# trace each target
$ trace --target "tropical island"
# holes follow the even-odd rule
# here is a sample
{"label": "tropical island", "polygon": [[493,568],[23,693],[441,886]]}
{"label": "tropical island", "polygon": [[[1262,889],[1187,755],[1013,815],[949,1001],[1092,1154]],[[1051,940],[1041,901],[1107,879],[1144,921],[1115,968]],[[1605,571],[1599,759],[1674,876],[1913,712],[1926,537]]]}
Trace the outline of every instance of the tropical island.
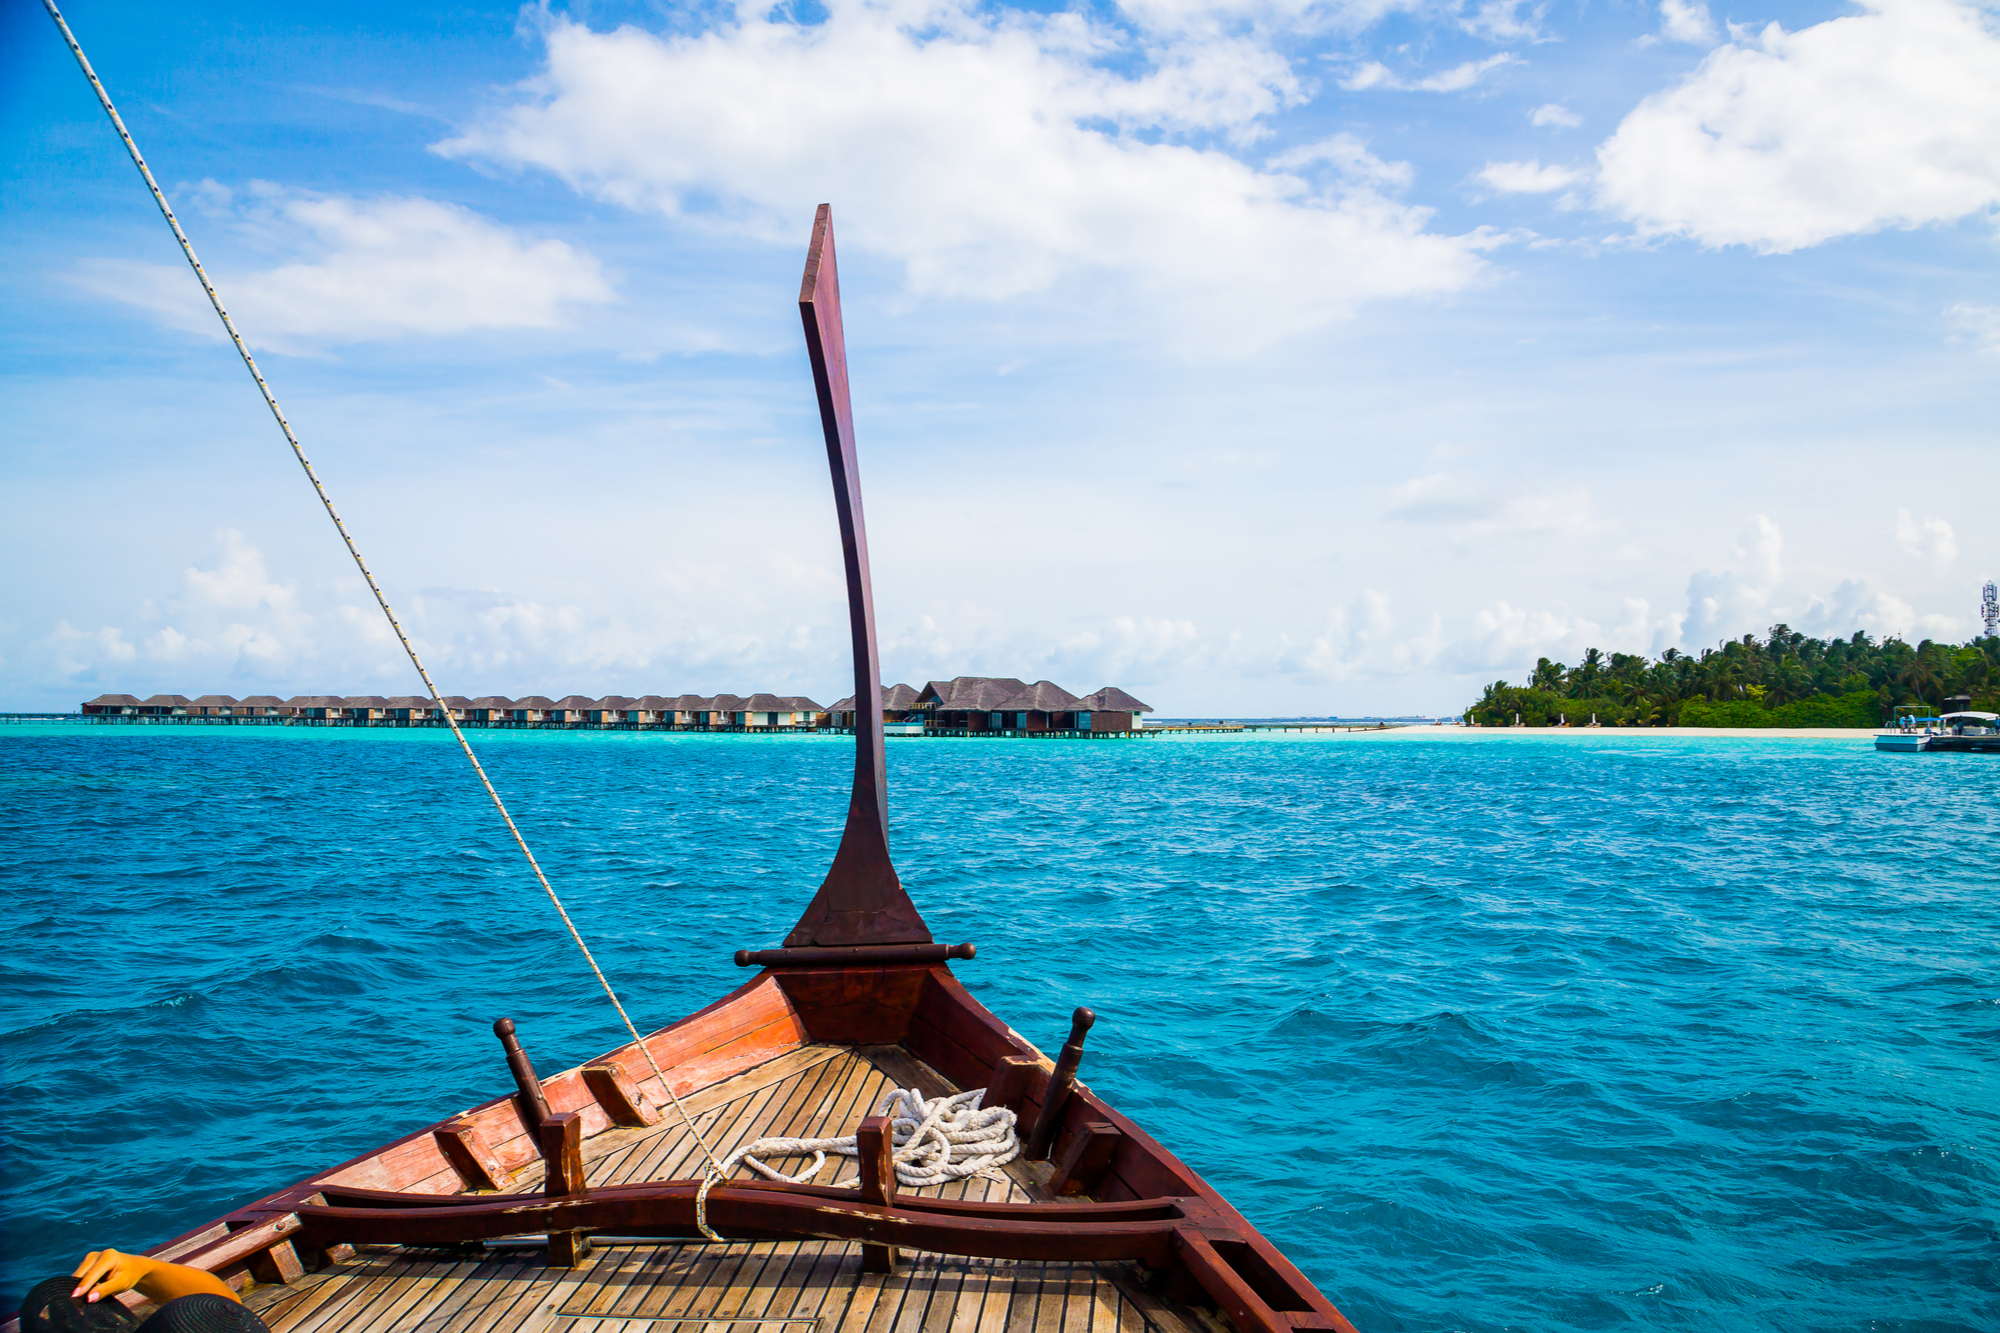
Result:
{"label": "tropical island", "polygon": [[1873,728],[1902,706],[1923,705],[1942,710],[1948,701],[1968,698],[1975,709],[2000,712],[2000,636],[1985,636],[1957,646],[1924,640],[1913,646],[1894,636],[1878,642],[1862,631],[1847,639],[1815,639],[1779,623],[1761,640],[1752,633],[1693,655],[1669,648],[1656,659],[1590,648],[1574,668],[1542,657],[1525,685],[1495,681],[1464,714],[1468,726],[1584,725],[1721,727]]}

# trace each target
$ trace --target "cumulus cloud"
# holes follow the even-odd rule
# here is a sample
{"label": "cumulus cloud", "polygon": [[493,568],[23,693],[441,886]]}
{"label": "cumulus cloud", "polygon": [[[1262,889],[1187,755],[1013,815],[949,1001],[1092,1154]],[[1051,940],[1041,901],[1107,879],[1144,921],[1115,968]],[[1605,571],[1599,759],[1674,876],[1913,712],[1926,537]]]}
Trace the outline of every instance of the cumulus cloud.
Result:
{"label": "cumulus cloud", "polygon": [[1713,43],[1717,35],[1716,28],[1706,4],[1698,0],[1660,0],[1661,34],[1669,40],[1693,44]]}
{"label": "cumulus cloud", "polygon": [[1893,636],[1908,639],[1929,637],[1945,641],[1957,641],[1974,631],[1974,621],[1938,614],[1919,614],[1908,601],[1877,588],[1866,577],[1843,580],[1829,595],[1810,597],[1804,610],[1791,617],[1796,628],[1819,637],[1846,637],[1859,629],[1879,639]]}
{"label": "cumulus cloud", "polygon": [[1435,75],[1413,80],[1402,78],[1381,62],[1366,62],[1341,81],[1341,86],[1350,92],[1378,88],[1402,91],[1454,92],[1470,88],[1492,70],[1511,64],[1521,63],[1517,56],[1502,52],[1477,62],[1467,61]]}
{"label": "cumulus cloud", "polygon": [[[411,335],[450,335],[482,329],[560,328],[574,308],[609,301],[612,291],[596,259],[556,239],[532,240],[461,207],[411,196],[364,198],[310,194],[259,184],[239,208],[231,193],[208,182],[199,197],[255,242],[303,254],[291,262],[258,271],[216,273],[217,285],[245,337],[256,344],[284,347],[349,343]],[[172,325],[211,336],[224,336],[196,281],[184,267],[101,259],[84,263],[75,277],[87,290],[146,310]]]}
{"label": "cumulus cloud", "polygon": [[1534,159],[1524,161],[1489,162],[1476,176],[1481,182],[1502,193],[1551,193],[1568,189],[1588,179],[1588,173],[1582,170],[1553,164],[1545,165]]}
{"label": "cumulus cloud", "polygon": [[1001,299],[1103,276],[1127,283],[1168,312],[1181,338],[1242,351],[1344,315],[1364,301],[1458,291],[1476,278],[1488,236],[1428,233],[1429,211],[1394,199],[1379,172],[1355,180],[1333,162],[1321,175],[1251,166],[1216,142],[1246,146],[1265,133],[1264,118],[1306,96],[1286,61],[1265,45],[1230,37],[1148,46],[1137,74],[1104,67],[1125,36],[1078,15],[986,11],[966,0],[896,3],[836,0],[818,25],[744,11],[704,32],[660,36],[628,26],[604,33],[557,16],[544,16],[545,66],[515,97],[437,148],[445,155],[550,171],[593,198],[792,245],[818,202],[832,200],[844,245],[900,261],[911,289],[922,294]]}
{"label": "cumulus cloud", "polygon": [[1954,530],[1946,519],[1935,517],[1917,521],[1908,509],[1899,509],[1893,533],[1899,545],[1906,553],[1914,556],[1942,572],[1955,562],[1958,552]]}
{"label": "cumulus cloud", "polygon": [[1765,515],[1756,515],[1738,542],[1735,568],[1698,571],[1688,581],[1688,609],[1680,620],[1676,637],[1683,645],[1705,647],[1717,641],[1768,624],[1772,598],[1785,578],[1781,562],[1783,539],[1778,525]]}
{"label": "cumulus cloud", "polygon": [[1989,8],[1950,0],[1863,0],[1867,12],[1788,33],[1776,23],[1713,51],[1682,84],[1645,99],[1599,149],[1599,195],[1604,206],[1635,223],[1642,234],[1681,234],[1710,246],[1745,245],[1766,253],[1783,253],[1845,235],[1953,220],[2000,205],[2000,40]]}
{"label": "cumulus cloud", "polygon": [[217,558],[213,567],[190,566],[183,571],[180,592],[160,605],[147,603],[136,625],[80,630],[63,620],[45,640],[57,671],[68,678],[94,679],[98,667],[129,669],[187,666],[220,677],[285,668],[307,644],[314,618],[302,609],[295,588],[271,578],[262,552],[234,528],[216,533]]}
{"label": "cumulus cloud", "polygon": [[1535,108],[1530,114],[1530,123],[1538,128],[1551,125],[1563,128],[1576,128],[1582,124],[1581,116],[1560,104],[1550,103]]}

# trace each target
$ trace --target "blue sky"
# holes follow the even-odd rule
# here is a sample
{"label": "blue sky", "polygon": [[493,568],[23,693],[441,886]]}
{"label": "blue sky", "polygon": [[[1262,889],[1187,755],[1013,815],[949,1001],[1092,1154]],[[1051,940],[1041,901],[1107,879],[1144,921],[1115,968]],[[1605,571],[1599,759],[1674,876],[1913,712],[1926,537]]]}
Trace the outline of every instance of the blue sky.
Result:
{"label": "blue sky", "polygon": [[[974,673],[1126,686],[1167,714],[1449,711],[1543,655],[1692,648],[1770,625],[1960,639],[1975,632],[1979,582],[2000,575],[1992,486],[2000,392],[2000,18],[1992,7],[1932,0],[1766,7],[1176,0],[1070,8],[924,3],[734,7],[76,4],[65,7],[358,537],[449,692],[846,692],[837,538],[793,300],[814,205],[835,205],[886,673],[895,681]],[[408,692],[415,684],[94,101],[39,6],[0,10],[7,416],[0,426],[0,707],[67,707],[97,692]]]}

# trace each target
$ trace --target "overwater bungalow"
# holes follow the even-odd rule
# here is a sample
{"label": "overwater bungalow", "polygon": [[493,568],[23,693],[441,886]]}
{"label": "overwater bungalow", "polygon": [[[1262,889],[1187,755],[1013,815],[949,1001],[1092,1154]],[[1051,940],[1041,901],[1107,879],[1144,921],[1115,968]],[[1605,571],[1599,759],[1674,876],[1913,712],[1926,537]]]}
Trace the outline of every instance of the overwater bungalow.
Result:
{"label": "overwater bungalow", "polygon": [[556,723],[577,724],[590,721],[590,714],[599,710],[599,701],[593,698],[577,695],[571,695],[555,702],[549,709],[549,720]]}
{"label": "overwater bungalow", "polygon": [[738,725],[754,728],[787,728],[811,726],[820,709],[811,700],[802,696],[779,697],[768,693],[757,693],[744,700],[739,715],[743,720]]}
{"label": "overwater bungalow", "polygon": [[675,721],[675,700],[664,696],[649,695],[628,701],[619,720],[641,726],[670,725]]}
{"label": "overwater bungalow", "polygon": [[126,694],[104,694],[79,706],[83,715],[108,715],[113,716],[136,715],[141,703],[137,697]]}
{"label": "overwater bungalow", "polygon": [[[948,681],[931,681],[920,691],[902,683],[883,688],[883,720],[887,725],[922,725],[926,730],[973,733],[1122,732],[1137,729],[1140,715],[1153,709],[1120,688],[1108,686],[1081,698],[1046,680],[1030,684],[1019,679],[961,676]],[[841,728],[854,726],[854,703],[851,697],[837,702],[830,711],[830,724]]]}

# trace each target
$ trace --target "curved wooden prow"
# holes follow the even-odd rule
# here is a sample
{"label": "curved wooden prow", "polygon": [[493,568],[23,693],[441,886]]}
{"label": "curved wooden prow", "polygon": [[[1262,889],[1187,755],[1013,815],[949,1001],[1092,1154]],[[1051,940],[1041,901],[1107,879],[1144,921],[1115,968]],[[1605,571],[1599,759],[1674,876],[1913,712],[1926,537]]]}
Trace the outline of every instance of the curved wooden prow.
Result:
{"label": "curved wooden prow", "polygon": [[931,943],[931,934],[901,884],[889,854],[886,819],[886,790],[879,668],[862,501],[851,412],[830,205],[822,204],[817,212],[799,300],[826,443],[843,548],[854,663],[855,765],[847,822],[830,871],[784,945],[792,948]]}

